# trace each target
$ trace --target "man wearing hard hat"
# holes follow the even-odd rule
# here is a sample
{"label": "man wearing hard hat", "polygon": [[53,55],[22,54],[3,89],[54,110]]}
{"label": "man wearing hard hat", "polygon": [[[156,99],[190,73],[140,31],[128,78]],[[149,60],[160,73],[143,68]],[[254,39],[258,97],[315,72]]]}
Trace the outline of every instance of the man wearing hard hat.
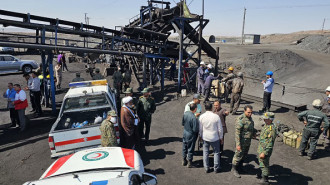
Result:
{"label": "man wearing hard hat", "polygon": [[[326,115],[320,111],[322,107],[322,101],[319,99],[317,99],[313,101],[312,106],[313,104],[314,109],[305,111],[298,114],[298,119],[304,123],[305,127],[303,131],[302,140],[299,149],[300,153],[299,154],[300,156],[304,156],[308,141],[310,138],[310,146],[308,154],[308,159],[311,160],[313,159],[316,148],[316,145],[319,137],[322,132],[323,131],[327,131],[329,127],[329,123],[328,119]],[[323,121],[325,123],[323,128],[321,130],[321,125]]]}
{"label": "man wearing hard hat", "polygon": [[228,97],[230,93],[231,95],[232,89],[232,85],[226,82],[228,82],[228,81],[233,79],[237,77],[236,76],[234,73],[234,69],[231,65],[228,69],[228,75],[220,81],[226,83],[226,91],[224,95],[224,98],[225,102],[229,103]]}
{"label": "man wearing hard hat", "polygon": [[[330,118],[330,87],[329,85],[325,91],[327,97],[324,100],[323,106],[322,108],[322,112],[325,113],[328,118],[329,123],[330,121],[329,122]],[[330,142],[329,137],[328,139],[327,131],[324,130],[323,133],[323,137],[325,140],[325,145],[326,147],[329,146]]]}
{"label": "man wearing hard hat", "polygon": [[267,80],[264,80],[260,83],[262,83],[264,88],[263,103],[263,109],[261,111],[263,112],[270,111],[271,103],[271,96],[273,89],[274,83],[274,79],[272,78],[273,74],[273,72],[272,71],[268,71],[266,74],[266,76]]}
{"label": "man wearing hard hat", "polygon": [[197,70],[197,79],[198,89],[197,93],[201,95],[202,94],[204,94],[204,76],[205,62],[203,61],[200,62],[200,66]]}

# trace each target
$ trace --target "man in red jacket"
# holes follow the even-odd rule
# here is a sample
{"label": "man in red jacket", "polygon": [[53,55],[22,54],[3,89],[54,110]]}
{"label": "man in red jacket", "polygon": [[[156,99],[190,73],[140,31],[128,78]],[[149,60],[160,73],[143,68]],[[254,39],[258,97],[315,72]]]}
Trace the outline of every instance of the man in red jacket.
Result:
{"label": "man in red jacket", "polygon": [[15,101],[13,103],[15,106],[15,110],[17,110],[19,118],[20,124],[20,130],[21,132],[25,130],[26,129],[25,114],[25,110],[28,106],[28,103],[26,97],[26,93],[22,90],[20,85],[19,84],[15,84],[14,86],[15,92],[16,90]]}

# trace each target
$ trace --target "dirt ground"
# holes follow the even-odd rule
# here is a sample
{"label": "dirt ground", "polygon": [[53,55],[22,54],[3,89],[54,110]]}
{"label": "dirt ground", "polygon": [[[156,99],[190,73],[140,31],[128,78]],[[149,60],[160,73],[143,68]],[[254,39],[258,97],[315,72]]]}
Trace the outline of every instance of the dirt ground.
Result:
{"label": "dirt ground", "polygon": [[[182,152],[182,135],[183,129],[181,125],[182,116],[185,104],[191,101],[191,96],[172,100],[168,102],[164,102],[159,92],[154,92],[157,104],[157,109],[154,115],[151,129],[150,144],[140,151],[147,172],[154,174],[158,177],[158,184],[256,184],[259,171],[257,163],[256,152],[258,141],[253,140],[250,150],[248,163],[244,165],[249,174],[243,174],[241,179],[235,178],[231,173],[231,162],[234,152],[234,124],[236,116],[229,116],[227,120],[228,133],[225,137],[225,150],[221,160],[222,172],[219,174],[205,174],[202,165],[202,152],[197,152],[194,161],[198,168],[189,169],[185,167],[181,166]],[[14,129],[7,129],[9,122],[9,114],[5,109],[5,101],[2,97],[0,101],[0,184],[21,184],[27,181],[38,179],[54,160],[50,158],[50,152],[48,144],[48,133],[56,118],[49,109],[45,109],[45,116],[34,120],[29,114],[30,121],[30,126],[26,132],[19,133]],[[304,157],[299,157],[297,150],[286,145],[281,142],[277,142],[271,158],[271,175],[270,180],[272,184],[287,185],[327,184],[330,179],[328,172],[330,152],[323,149],[323,147],[319,145],[316,160],[309,161]],[[267,45],[264,50],[261,46],[241,46],[229,45],[221,47],[224,60],[229,59],[233,56],[239,58],[244,57],[250,53],[256,53],[263,50],[274,51],[278,50],[279,45]],[[277,107],[273,107],[270,109],[276,113],[276,118],[275,122],[280,121],[300,131],[303,127],[296,117],[296,113]],[[62,87],[68,87],[68,83],[74,78],[75,72],[79,71],[82,72],[82,77],[89,81],[90,77],[84,71],[82,63],[72,63],[68,65],[70,72],[63,73],[63,83]],[[22,74],[0,75],[0,88],[1,94],[6,88],[7,82],[11,82],[25,84]],[[308,54],[309,52],[297,49],[296,52],[313,59],[322,59],[313,61],[325,66],[323,56]],[[251,104],[255,110],[259,110],[261,105],[255,102],[243,101],[239,110],[242,114],[242,107],[247,104]],[[57,108],[59,108],[66,89],[61,92],[56,95]],[[259,115],[255,112],[253,116],[256,123],[256,127],[260,127]],[[305,79],[303,83],[300,79],[297,84],[312,82],[316,79]],[[29,56],[39,61],[39,56]],[[255,92],[254,94],[261,96],[260,92]],[[280,45],[281,49],[289,46]],[[107,77],[111,84],[112,84],[111,77]],[[228,108],[228,104],[223,104],[223,107]],[[324,72],[321,66],[317,68]],[[170,90],[170,84],[165,89]],[[27,56],[22,56],[24,60]],[[30,108],[26,112],[28,115]]]}

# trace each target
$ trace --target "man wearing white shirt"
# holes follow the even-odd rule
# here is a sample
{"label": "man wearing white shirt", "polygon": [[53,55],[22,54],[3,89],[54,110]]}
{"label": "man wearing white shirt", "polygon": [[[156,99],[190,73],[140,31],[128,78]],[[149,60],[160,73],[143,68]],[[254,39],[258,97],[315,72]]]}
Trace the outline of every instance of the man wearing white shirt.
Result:
{"label": "man wearing white shirt", "polygon": [[28,87],[24,89],[26,90],[30,90],[31,95],[33,98],[32,102],[33,107],[35,107],[36,114],[35,117],[39,117],[42,113],[41,104],[41,98],[40,83],[40,79],[38,77],[36,72],[33,72],[32,75],[32,83],[28,84]]}
{"label": "man wearing white shirt", "polygon": [[19,113],[18,114],[20,125],[20,131],[24,131],[26,127],[25,118],[25,110],[28,106],[27,100],[26,98],[26,94],[22,89],[21,91],[21,86],[19,84],[15,84],[14,87],[14,88],[16,92],[15,96],[15,100],[12,104],[15,106],[15,110]]}
{"label": "man wearing white shirt", "polygon": [[203,140],[203,162],[206,174],[211,172],[209,165],[209,148],[211,145],[214,151],[214,172],[219,173],[221,168],[220,167],[220,145],[223,141],[223,130],[221,121],[218,115],[212,112],[212,104],[208,102],[205,104],[205,108],[206,112],[200,116],[199,120],[200,124],[200,130],[199,132],[200,136]]}

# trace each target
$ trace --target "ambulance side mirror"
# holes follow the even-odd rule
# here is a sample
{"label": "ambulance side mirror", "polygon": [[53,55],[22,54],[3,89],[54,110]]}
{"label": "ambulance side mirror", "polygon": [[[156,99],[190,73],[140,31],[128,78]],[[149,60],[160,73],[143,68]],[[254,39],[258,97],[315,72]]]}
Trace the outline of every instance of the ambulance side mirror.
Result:
{"label": "ambulance side mirror", "polygon": [[157,177],[151,174],[147,173],[143,173],[142,175],[142,179],[145,184],[148,185],[156,185],[157,183]]}

